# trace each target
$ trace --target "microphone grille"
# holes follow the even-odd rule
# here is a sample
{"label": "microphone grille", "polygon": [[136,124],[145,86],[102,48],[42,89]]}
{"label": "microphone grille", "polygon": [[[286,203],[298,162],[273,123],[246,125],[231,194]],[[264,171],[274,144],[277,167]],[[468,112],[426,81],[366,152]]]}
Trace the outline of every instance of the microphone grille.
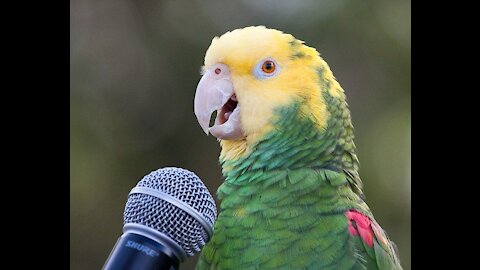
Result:
{"label": "microphone grille", "polygon": [[[178,244],[185,252],[188,256],[192,256],[202,248],[210,238],[217,215],[216,207],[214,199],[198,176],[191,172],[185,169],[173,167],[167,167],[152,172],[142,178],[130,194],[127,201],[124,213],[124,223],[132,223],[144,225],[160,232],[166,235]],[[189,210],[184,207],[174,204],[176,199],[186,204],[195,210],[200,215],[195,218]],[[132,192],[137,188],[142,188],[148,191],[156,192],[162,196],[155,196],[141,192],[136,193]],[[169,200],[168,197],[173,197],[175,201]]]}

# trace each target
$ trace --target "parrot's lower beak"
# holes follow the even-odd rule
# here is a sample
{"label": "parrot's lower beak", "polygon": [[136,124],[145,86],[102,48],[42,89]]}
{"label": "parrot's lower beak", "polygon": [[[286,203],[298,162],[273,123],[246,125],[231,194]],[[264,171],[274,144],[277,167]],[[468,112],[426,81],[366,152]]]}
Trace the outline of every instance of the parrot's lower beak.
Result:
{"label": "parrot's lower beak", "polygon": [[[232,83],[228,66],[224,64],[216,64],[206,71],[197,86],[194,103],[194,111],[200,125],[206,134],[210,133],[214,136],[220,139],[231,140],[237,140],[245,137],[241,127],[240,114],[240,106],[234,91],[233,83]],[[215,122],[213,126],[209,127],[211,115],[215,111],[217,111]]]}

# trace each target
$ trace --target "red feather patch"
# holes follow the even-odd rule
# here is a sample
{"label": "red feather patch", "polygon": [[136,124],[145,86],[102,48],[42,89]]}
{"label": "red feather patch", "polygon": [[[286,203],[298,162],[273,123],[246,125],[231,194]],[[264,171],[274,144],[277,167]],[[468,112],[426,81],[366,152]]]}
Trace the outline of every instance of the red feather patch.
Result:
{"label": "red feather patch", "polygon": [[[367,246],[372,247],[373,245],[374,232],[372,227],[372,223],[370,219],[365,215],[355,210],[350,210],[345,213],[348,220],[348,229],[350,234],[354,236],[360,235],[363,240],[367,245]],[[354,221],[356,225],[356,229],[351,222]]]}

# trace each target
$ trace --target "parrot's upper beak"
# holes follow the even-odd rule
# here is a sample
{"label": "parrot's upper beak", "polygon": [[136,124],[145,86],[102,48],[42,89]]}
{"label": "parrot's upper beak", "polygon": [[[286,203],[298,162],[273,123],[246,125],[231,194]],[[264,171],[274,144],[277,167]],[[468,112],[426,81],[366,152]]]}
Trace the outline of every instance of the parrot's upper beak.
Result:
{"label": "parrot's upper beak", "polygon": [[[241,127],[240,114],[240,106],[235,93],[228,66],[224,64],[215,64],[205,72],[198,85],[196,91],[194,103],[194,111],[200,125],[206,134],[210,133],[214,136],[220,139],[233,140],[241,139],[245,137]],[[209,127],[211,114],[215,111],[217,112],[215,123],[212,127]]]}

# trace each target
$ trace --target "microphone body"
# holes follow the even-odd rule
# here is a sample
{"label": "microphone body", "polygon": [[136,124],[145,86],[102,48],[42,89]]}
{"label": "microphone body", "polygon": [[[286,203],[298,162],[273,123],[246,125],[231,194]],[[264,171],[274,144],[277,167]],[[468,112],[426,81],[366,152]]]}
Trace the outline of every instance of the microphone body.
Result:
{"label": "microphone body", "polygon": [[179,264],[187,258],[200,251],[203,246],[209,241],[213,233],[213,225],[217,215],[215,201],[202,181],[193,173],[184,169],[172,167],[168,167],[151,172],[147,175],[131,190],[125,207],[123,233],[118,239],[103,268],[105,270],[178,270]]}
{"label": "microphone body", "polygon": [[104,267],[105,270],[112,270],[123,269],[127,270],[142,269],[163,270],[161,269],[178,270],[179,264],[177,259],[169,256],[165,246],[144,236],[132,233],[124,233],[118,240],[108,259]]}

